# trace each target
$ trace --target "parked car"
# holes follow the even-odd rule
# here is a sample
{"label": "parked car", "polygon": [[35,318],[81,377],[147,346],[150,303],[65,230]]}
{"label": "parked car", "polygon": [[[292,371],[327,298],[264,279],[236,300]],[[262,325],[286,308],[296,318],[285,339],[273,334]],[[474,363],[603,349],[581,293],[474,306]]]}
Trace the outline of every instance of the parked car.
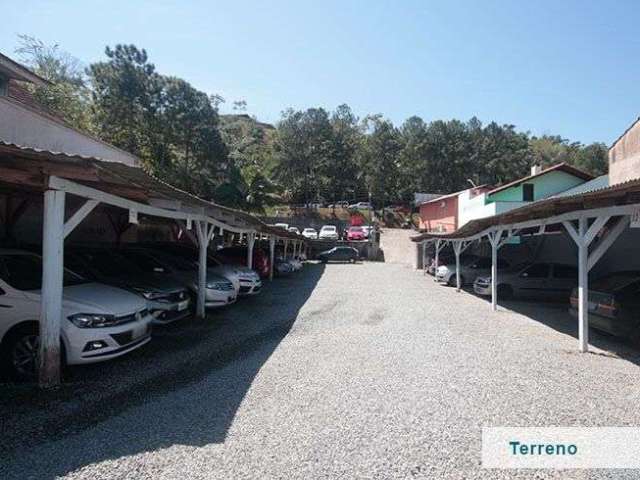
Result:
{"label": "parked car", "polygon": [[156,324],[164,324],[179,320],[188,316],[190,312],[191,299],[186,285],[182,282],[152,271],[146,272],[142,270],[115,251],[107,249],[69,249],[65,254],[65,266],[71,270],[90,280],[110,285],[128,290],[141,296],[145,299]]}
{"label": "parked car", "polygon": [[[464,256],[461,255],[460,262],[460,279],[461,285],[470,285],[474,283],[476,278],[480,276],[486,276],[491,274],[492,261],[490,257]],[[436,280],[451,286],[456,286],[456,266],[455,262],[439,266],[436,272]],[[509,268],[511,264],[506,259],[498,258],[497,263],[498,271],[501,272]]]}
{"label": "parked car", "polygon": [[[245,266],[236,264],[232,261],[227,261],[226,257],[222,257],[212,253],[208,253],[207,258],[207,269],[209,273],[223,277],[231,281],[239,296],[245,296],[258,294],[262,288],[262,282],[260,276],[256,271]],[[157,261],[163,262],[167,254],[173,257],[165,259],[174,263],[179,259],[184,260],[176,267],[182,270],[189,268],[198,270],[199,252],[195,247],[172,243],[165,244],[164,242],[155,244],[149,243],[141,248],[151,250],[156,254]],[[256,260],[256,254],[254,248],[254,263]],[[189,264],[184,264],[185,260]]]}
{"label": "parked car", "polygon": [[366,240],[367,236],[363,227],[359,226],[352,226],[347,229],[347,240],[352,241],[359,241]]}
{"label": "parked car", "polygon": [[336,226],[330,225],[324,225],[321,229],[318,238],[322,240],[339,240],[339,235]]}
{"label": "parked car", "polygon": [[[236,246],[232,247],[226,247],[215,252],[214,258],[224,264],[230,265],[245,266],[247,265],[248,247],[244,246]],[[269,254],[256,243],[253,250],[253,268],[263,278],[269,276],[270,270],[270,265]]]}
{"label": "parked car", "polygon": [[[165,275],[169,275],[187,285],[193,298],[193,305],[195,309],[198,289],[198,282],[199,268],[198,263],[163,252],[150,250],[133,249],[122,252],[126,257],[142,269],[155,271]],[[218,267],[207,268],[205,291],[205,308],[214,308],[226,306],[235,302],[242,289],[238,274],[233,270],[224,275],[225,270]],[[251,272],[256,276],[255,272]]]}
{"label": "parked car", "polygon": [[[209,269],[222,265],[229,265],[235,267],[240,273],[241,278],[246,275],[247,278],[254,278],[250,275],[252,270],[246,267],[248,254],[246,246],[238,246],[234,247],[228,247],[212,252],[208,252],[207,261]],[[198,262],[199,256],[199,250],[194,246],[182,243],[172,242],[142,242],[134,245],[170,253],[181,258],[194,262]],[[270,268],[269,255],[256,243],[253,251],[253,270],[256,271],[263,278],[269,275]]]}
{"label": "parked car", "polygon": [[370,203],[368,202],[359,202],[349,205],[349,208],[352,209],[371,209],[372,207]]}
{"label": "parked car", "polygon": [[288,230],[291,233],[293,233],[297,235],[300,235],[300,232],[298,228],[296,227],[289,227]]}
{"label": "parked car", "polygon": [[284,229],[282,230],[287,230],[289,229],[289,225],[286,223],[276,223],[275,222],[274,227]]}
{"label": "parked car", "polygon": [[331,204],[326,207],[328,208],[348,208],[349,206],[349,202],[347,201],[339,201],[334,204]]}
{"label": "parked car", "polygon": [[373,233],[374,227],[372,226],[364,226],[360,227],[362,228],[365,235],[365,238],[368,239],[370,238],[372,231]]}
{"label": "parked car", "polygon": [[359,256],[358,252],[355,248],[343,246],[338,246],[328,250],[324,251],[317,255],[317,257],[322,263],[326,263],[332,261],[336,261],[354,263],[359,260]]}
{"label": "parked car", "polygon": [[[566,299],[577,283],[577,268],[573,266],[555,263],[536,262],[531,264],[521,264],[504,271],[498,277],[497,294],[504,299],[514,297],[549,300]],[[474,290],[477,294],[486,296],[491,295],[491,276],[482,276],[477,278],[474,283]]]}
{"label": "parked car", "polygon": [[275,256],[274,261],[274,276],[288,276],[294,272],[294,268],[291,262],[285,259],[281,256]]}
{"label": "parked car", "polygon": [[305,228],[302,232],[302,236],[308,239],[318,239],[318,231],[313,228]]}
{"label": "parked car", "polygon": [[[589,324],[592,328],[617,336],[629,338],[636,343],[640,343],[640,271],[619,271],[607,275],[591,282],[591,287],[588,292],[588,302]],[[574,317],[578,317],[578,291],[575,287],[570,294],[570,314]]]}
{"label": "parked car", "polygon": [[[142,346],[150,340],[152,317],[144,300],[137,295],[118,288],[91,282],[68,270],[63,271],[62,323],[60,332],[62,361],[68,364],[79,364],[103,361],[123,355]],[[22,380],[35,378],[38,366],[39,326],[41,303],[42,259],[37,254],[16,250],[0,250],[0,302],[2,309],[0,320],[0,361],[4,370],[13,378]]]}

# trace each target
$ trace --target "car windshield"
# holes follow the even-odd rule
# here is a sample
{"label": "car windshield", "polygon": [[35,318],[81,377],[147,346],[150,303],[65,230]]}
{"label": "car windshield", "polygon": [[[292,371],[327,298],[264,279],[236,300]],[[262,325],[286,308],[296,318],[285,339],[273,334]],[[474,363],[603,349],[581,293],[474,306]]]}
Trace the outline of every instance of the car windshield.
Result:
{"label": "car windshield", "polygon": [[351,232],[362,232],[364,231],[362,227],[352,227],[348,230]]}
{"label": "car windshield", "polygon": [[100,275],[118,277],[133,275],[139,275],[144,272],[131,261],[116,253],[104,251],[97,251],[93,252],[87,252],[83,254],[83,256],[92,268],[96,270]]}
{"label": "car windshield", "polygon": [[121,255],[141,269],[146,272],[152,272],[162,270],[166,267],[163,265],[150,255],[144,252],[130,251],[126,251],[121,253]]}
{"label": "car windshield", "polygon": [[336,227],[334,226],[326,226],[322,227],[322,230],[327,231],[335,231],[336,229]]}
{"label": "car windshield", "polygon": [[[0,273],[2,277],[9,285],[18,290],[28,291],[41,289],[42,285],[42,259],[35,255],[21,255],[4,255],[0,257]],[[88,280],[70,271],[65,269],[63,275],[63,283],[64,287],[88,283]]]}
{"label": "car windshield", "polygon": [[640,279],[640,271],[624,271],[622,272],[616,272],[593,281],[591,288],[593,290],[597,290],[605,292],[613,292],[619,290]]}
{"label": "car windshield", "polygon": [[304,228],[304,232],[309,233],[315,233],[315,229],[309,228],[305,229]]}

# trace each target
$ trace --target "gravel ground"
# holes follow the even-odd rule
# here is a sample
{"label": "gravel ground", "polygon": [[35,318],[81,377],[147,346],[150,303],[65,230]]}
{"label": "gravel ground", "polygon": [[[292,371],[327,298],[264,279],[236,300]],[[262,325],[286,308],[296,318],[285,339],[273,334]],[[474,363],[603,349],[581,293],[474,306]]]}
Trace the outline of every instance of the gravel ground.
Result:
{"label": "gravel ground", "polygon": [[562,306],[542,306],[515,302],[496,313],[480,298],[435,284],[431,278],[398,265],[365,263],[357,265],[309,265],[296,278],[277,280],[261,296],[214,315],[204,324],[195,322],[162,333],[145,351],[101,368],[73,371],[63,389],[54,396],[42,397],[26,390],[6,388],[11,400],[3,400],[3,447],[0,478],[146,479],[277,478],[640,478],[634,471],[523,471],[483,470],[480,464],[481,426],[634,426],[639,424],[640,373],[638,353],[605,337],[594,337],[595,353],[577,355],[573,324]]}

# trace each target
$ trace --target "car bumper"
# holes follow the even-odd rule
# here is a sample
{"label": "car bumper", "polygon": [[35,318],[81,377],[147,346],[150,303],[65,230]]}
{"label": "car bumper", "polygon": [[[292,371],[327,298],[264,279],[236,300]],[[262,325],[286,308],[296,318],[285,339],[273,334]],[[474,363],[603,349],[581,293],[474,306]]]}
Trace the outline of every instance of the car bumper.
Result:
{"label": "car bumper", "polygon": [[259,294],[262,288],[262,281],[242,281],[241,279],[240,285],[239,296],[249,296]]}
{"label": "car bumper", "polygon": [[223,291],[215,290],[211,289],[207,289],[205,296],[205,308],[214,308],[221,307],[235,303],[237,299],[237,294],[235,290]]}
{"label": "car bumper", "polygon": [[474,284],[473,288],[475,293],[482,296],[492,296],[491,285],[482,285]]}
{"label": "car bumper", "polygon": [[[89,328],[85,329],[72,327],[72,331],[66,331],[67,364],[83,364],[104,361],[121,356],[140,347],[149,341],[151,336],[153,316],[149,315],[141,321],[129,323],[115,327],[101,328]],[[101,343],[104,347],[88,350],[90,344]]]}
{"label": "car bumper", "polygon": [[451,273],[446,272],[448,273],[436,273],[435,277],[438,282],[448,283],[449,279],[450,281]]}
{"label": "car bumper", "polygon": [[191,303],[190,299],[188,298],[182,301],[170,303],[156,302],[152,301],[148,302],[148,307],[154,318],[153,323],[156,324],[167,324],[184,318],[189,316]]}

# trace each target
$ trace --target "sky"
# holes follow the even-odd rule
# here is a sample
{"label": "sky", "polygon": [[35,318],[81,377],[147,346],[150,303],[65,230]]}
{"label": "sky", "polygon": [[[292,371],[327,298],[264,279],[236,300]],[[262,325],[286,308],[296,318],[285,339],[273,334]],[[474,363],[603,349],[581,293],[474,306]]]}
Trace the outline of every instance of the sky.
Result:
{"label": "sky", "polygon": [[30,34],[49,44],[57,44],[86,64],[103,59],[105,46],[128,42],[144,48],[160,73],[182,77],[201,90],[227,99],[221,110],[230,112],[233,100],[246,100],[247,112],[262,121],[276,122],[286,108],[324,107],[331,110],[345,102],[358,116],[380,113],[398,125],[415,114],[427,121],[455,118],[465,120],[475,116],[481,120],[512,124],[535,135],[556,134],[574,141],[612,143],[640,114],[640,35],[636,32],[640,19],[640,1],[538,0],[534,2],[486,0],[433,1],[427,0],[380,0],[202,1],[196,0],[20,1],[1,0],[4,27],[0,30],[0,52],[13,56],[19,34]]}

